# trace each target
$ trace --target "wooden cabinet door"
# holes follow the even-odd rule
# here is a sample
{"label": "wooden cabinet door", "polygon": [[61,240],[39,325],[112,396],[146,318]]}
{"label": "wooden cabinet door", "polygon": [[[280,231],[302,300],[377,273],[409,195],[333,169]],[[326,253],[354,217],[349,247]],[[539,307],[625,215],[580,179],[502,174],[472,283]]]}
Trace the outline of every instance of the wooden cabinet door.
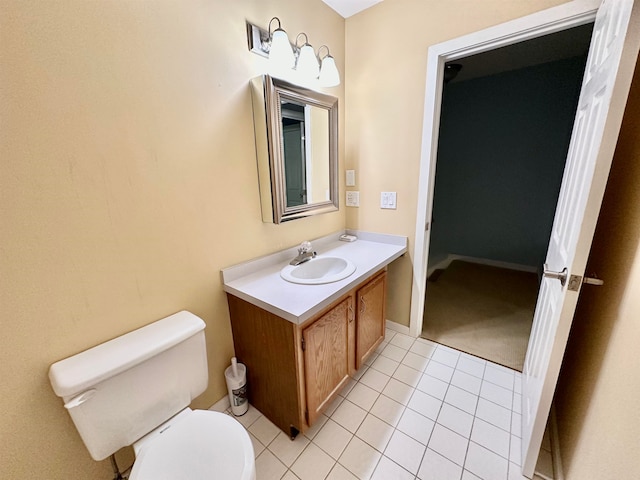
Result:
{"label": "wooden cabinet door", "polygon": [[366,359],[375,349],[380,343],[384,337],[385,323],[386,272],[384,272],[359,289],[357,293],[356,336],[356,368],[359,369]]}
{"label": "wooden cabinet door", "polygon": [[353,297],[349,296],[302,331],[302,335],[304,343],[304,370],[308,417],[306,422],[311,426],[329,401],[333,399],[339,390],[349,379],[349,320],[352,314]]}

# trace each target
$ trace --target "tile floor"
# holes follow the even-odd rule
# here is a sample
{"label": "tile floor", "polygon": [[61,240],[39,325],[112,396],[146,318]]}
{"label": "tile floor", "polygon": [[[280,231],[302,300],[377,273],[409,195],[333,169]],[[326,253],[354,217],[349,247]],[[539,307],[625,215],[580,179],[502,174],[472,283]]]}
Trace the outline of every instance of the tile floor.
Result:
{"label": "tile floor", "polygon": [[257,480],[479,480],[524,480],[520,473],[521,374],[517,372],[435,343],[387,330],[385,340],[313,427],[293,441],[253,407],[243,416],[236,418],[247,428],[253,442],[256,458]]}

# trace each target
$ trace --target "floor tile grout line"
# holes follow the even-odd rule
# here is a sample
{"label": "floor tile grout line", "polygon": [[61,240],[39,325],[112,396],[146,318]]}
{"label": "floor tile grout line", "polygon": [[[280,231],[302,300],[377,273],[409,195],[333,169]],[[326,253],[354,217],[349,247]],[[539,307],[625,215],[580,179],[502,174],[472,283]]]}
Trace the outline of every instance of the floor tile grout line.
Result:
{"label": "floor tile grout line", "polygon": [[[476,417],[477,418],[501,430],[504,432],[509,433],[511,434],[511,430],[507,430],[499,425],[497,425],[491,421],[481,417],[477,416],[477,411],[475,416],[474,414],[474,421]],[[511,426],[511,420],[510,418],[509,424],[510,422],[510,428]],[[485,401],[487,399],[481,398]],[[505,407],[501,407],[505,409],[507,408]],[[499,406],[501,405],[493,404]],[[511,414],[510,417],[511,418]]]}
{"label": "floor tile grout line", "polygon": [[[408,404],[413,396],[413,395],[417,389],[418,388],[412,387],[413,391],[407,402],[407,405],[401,404],[403,403],[398,402],[380,392],[380,396],[384,395],[387,398],[401,405],[403,410],[400,416],[400,419],[404,413],[405,410],[409,409],[417,414],[422,416],[434,422],[434,426],[436,422],[436,420],[430,418],[423,415],[419,412],[417,412],[414,410],[408,407]],[[393,428],[393,432],[394,432],[399,429],[398,428],[396,423],[396,425],[391,425],[385,421],[386,420],[380,418],[370,411],[368,413],[386,424],[391,426]],[[407,434],[405,434],[422,445],[426,447],[428,446],[428,442],[427,441],[427,445],[425,445],[417,439],[416,439],[411,436]],[[441,405],[438,412],[438,416],[442,405],[443,401],[441,401]],[[432,432],[429,436],[429,441],[431,438]],[[427,392],[422,392],[424,393],[428,395],[429,395]],[[437,398],[430,395],[433,398],[435,398],[438,400]],[[371,445],[369,446],[371,446],[375,449],[376,448]],[[405,433],[403,432],[400,430],[401,433]],[[357,432],[356,435],[357,437]]]}
{"label": "floor tile grout line", "polygon": [[[395,429],[397,427],[391,424],[390,424],[385,420],[381,418],[373,412],[369,411],[368,413],[370,414],[379,420],[390,426]],[[381,393],[380,396],[384,396],[388,399],[394,402],[400,404],[403,409],[403,413],[408,407]]]}
{"label": "floor tile grout line", "polygon": [[[378,466],[383,457],[387,458],[388,460],[392,462],[396,465],[401,468],[405,471],[414,476],[414,478],[417,478],[417,473],[415,474],[413,474],[408,470],[398,463],[396,462],[391,458],[383,454],[380,459],[377,466]],[[419,466],[420,467],[422,460],[419,465]],[[418,467],[418,472],[419,470],[419,468]],[[425,451],[426,453],[426,448]],[[375,469],[374,472],[375,474]]]}
{"label": "floor tile grout line", "polygon": [[481,444],[476,441],[470,439],[469,442],[474,444],[485,449],[486,450],[496,455],[502,459],[508,461],[506,462],[510,462],[509,458],[505,457],[505,456],[498,453],[484,445]]}
{"label": "floor tile grout line", "polygon": [[[384,457],[388,458],[389,460],[397,465],[401,468],[409,473],[415,477],[416,477],[422,462],[422,459],[424,459],[424,453],[421,460],[418,464],[418,468],[415,474],[412,473],[390,457],[388,456],[383,452],[381,457],[378,462],[378,465],[383,456]],[[425,446],[425,452],[426,454],[427,447],[423,444],[407,434],[401,431],[399,431],[400,433],[405,435],[419,443],[421,445]],[[388,443],[385,449],[385,453],[388,446]],[[394,434],[395,432],[398,429],[394,429]]]}
{"label": "floor tile grout line", "polygon": [[[435,425],[437,424],[437,420],[433,420],[434,424],[426,444],[425,447],[425,452],[423,453],[423,457],[418,467],[418,472],[419,474],[420,470],[420,466],[421,467],[427,452],[429,449],[429,445],[433,436],[433,433],[435,429]],[[450,459],[441,455],[442,456],[448,460],[451,461]],[[440,454],[434,450],[431,450],[436,453]],[[438,415],[439,417],[440,411],[439,410],[437,417]],[[416,478],[418,478],[418,474],[417,474],[416,473]],[[415,412],[420,415],[422,415],[418,412]],[[441,404],[440,409],[443,408]],[[427,417],[425,416],[425,418],[429,418]],[[447,427],[442,426],[445,428]]]}
{"label": "floor tile grout line", "polygon": [[[312,440],[309,441],[309,444],[313,443],[319,449],[326,454],[334,461],[334,465],[339,462],[339,458],[340,458],[355,435],[356,434],[352,433],[337,422],[333,421],[342,428],[346,430],[351,436],[344,448],[340,453],[338,459],[334,459],[329,452],[316,443],[314,441],[317,436]],[[308,444],[303,450],[298,457],[304,452],[308,446]],[[295,462],[295,460],[292,464],[292,467]],[[332,471],[330,470],[329,474]]]}
{"label": "floor tile grout line", "polygon": [[[472,425],[467,439],[467,443],[463,462],[462,467],[463,471],[464,471],[469,453],[469,448],[471,444],[471,437],[473,434],[473,430],[475,426],[475,423],[478,405],[479,403],[480,391],[477,396],[478,399],[476,403],[473,415]],[[482,379],[481,377],[481,382],[484,381],[484,377],[486,372],[486,362],[484,365]],[[456,366],[457,368],[457,363]]]}
{"label": "floor tile grout line", "polygon": [[[473,421],[475,421],[476,415],[470,413],[463,410],[456,406],[451,404],[444,401],[443,401],[442,405],[446,404],[447,405],[467,415],[473,416],[472,417],[472,424],[473,426]],[[435,422],[444,427],[449,429],[453,431],[452,429],[441,423],[440,423],[436,420]],[[470,435],[469,433],[469,437],[465,437],[470,440]],[[455,433],[457,433],[462,436],[464,436],[459,433],[454,431]]]}
{"label": "floor tile grout line", "polygon": [[[372,448],[378,453],[380,453],[381,457],[379,458],[382,458],[383,454],[367,443],[362,439],[354,434],[353,433],[352,437],[342,453],[344,453],[353,439],[356,437],[361,441],[366,444]],[[337,461],[336,459],[336,464],[339,464],[346,470],[350,473],[358,479],[358,475],[354,472],[353,472],[346,466],[341,463],[340,464],[339,458]],[[374,474],[379,463],[380,459],[377,460],[376,465],[373,470]],[[331,471],[326,475],[328,476],[331,472]],[[341,453],[340,458],[343,457]],[[325,479],[327,478],[326,476]]]}
{"label": "floor tile grout line", "polygon": [[480,395],[477,395],[484,400],[493,404],[501,407],[505,409],[509,410],[513,412],[513,409],[505,406],[493,401],[493,400],[487,398]]}
{"label": "floor tile grout line", "polygon": [[498,384],[487,379],[483,379],[483,381],[487,381],[486,382],[504,389],[509,391],[515,394],[515,389],[511,389]]}
{"label": "floor tile grout line", "polygon": [[[515,376],[514,378],[514,389],[512,393],[512,401],[511,416],[510,420],[509,443],[509,448],[508,457],[507,461],[510,462],[511,461],[512,447],[513,449],[512,440],[512,436],[513,436],[512,432],[513,414],[516,411],[514,410],[516,397],[515,386]],[[522,460],[519,462],[522,463]]]}
{"label": "floor tile grout line", "polygon": [[[393,376],[393,375],[399,366],[401,364],[398,362],[395,363],[398,363],[398,367],[395,367],[393,373],[390,375],[385,372],[382,371],[372,365],[369,367],[384,375],[391,376],[389,377]],[[383,357],[390,360],[388,357]],[[393,361],[395,362],[395,360],[392,360]]]}
{"label": "floor tile grout line", "polygon": [[[426,449],[421,462],[420,466],[422,466],[422,462],[424,462],[424,458],[429,450],[430,450],[437,455],[450,462],[460,467],[461,469],[460,477],[462,477],[463,471],[465,470],[464,465],[461,466],[446,456],[440,453],[435,450],[431,449],[427,446],[427,449]],[[465,456],[466,458],[466,453]]]}
{"label": "floor tile grout line", "polygon": [[[319,445],[312,441],[309,442],[310,445],[312,443],[324,453],[329,456],[334,463],[332,467],[329,471],[324,478],[326,480],[331,473],[335,466],[339,464],[343,468],[353,475],[357,477],[357,475],[339,461],[351,442],[356,436],[356,434],[349,431],[349,430],[345,429],[351,436],[347,444],[338,457],[338,459],[335,459]],[[339,423],[334,421],[336,423],[343,428]],[[358,437],[361,441],[365,441]],[[307,445],[303,451],[309,446]],[[295,464],[295,460],[291,465]],[[299,456],[303,454],[301,452]],[[295,472],[291,472],[295,475]],[[290,468],[287,470],[291,470]],[[377,463],[376,466],[377,468]]]}

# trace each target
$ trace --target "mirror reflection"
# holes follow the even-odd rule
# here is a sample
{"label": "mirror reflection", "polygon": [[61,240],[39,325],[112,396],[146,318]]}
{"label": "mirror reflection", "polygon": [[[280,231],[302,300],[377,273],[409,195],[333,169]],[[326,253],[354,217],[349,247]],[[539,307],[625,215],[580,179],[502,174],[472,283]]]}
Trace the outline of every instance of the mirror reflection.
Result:
{"label": "mirror reflection", "polygon": [[294,219],[337,210],[338,205],[337,154],[337,98],[299,87],[267,76],[252,80],[254,117],[263,221],[278,223]]}
{"label": "mirror reflection", "polygon": [[286,206],[290,207],[326,201],[330,201],[329,176],[329,119],[328,110],[310,105],[304,105],[286,100],[282,100],[281,105],[282,131],[286,192]]}

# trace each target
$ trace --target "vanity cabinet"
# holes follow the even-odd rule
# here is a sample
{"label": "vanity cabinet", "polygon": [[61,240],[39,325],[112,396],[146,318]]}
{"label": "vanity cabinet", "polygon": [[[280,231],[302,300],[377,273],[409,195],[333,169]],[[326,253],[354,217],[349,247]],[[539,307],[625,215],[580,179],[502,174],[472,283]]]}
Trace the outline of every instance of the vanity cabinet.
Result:
{"label": "vanity cabinet", "polygon": [[385,320],[386,268],[366,280],[329,306],[319,314],[299,325],[291,322],[235,296],[227,293],[236,356],[247,368],[249,401],[278,427],[293,438],[311,426],[384,338]]}
{"label": "vanity cabinet", "polygon": [[302,330],[302,342],[304,378],[304,385],[306,393],[306,400],[307,424],[313,424],[329,402],[348,380],[350,374],[353,370],[352,351],[351,345],[353,336],[353,296],[349,295]]}
{"label": "vanity cabinet", "polygon": [[386,275],[379,275],[363,286],[356,292],[357,304],[356,345],[355,357],[356,363],[355,368],[359,369],[370,355],[380,343],[384,337],[385,327],[385,321]]}

